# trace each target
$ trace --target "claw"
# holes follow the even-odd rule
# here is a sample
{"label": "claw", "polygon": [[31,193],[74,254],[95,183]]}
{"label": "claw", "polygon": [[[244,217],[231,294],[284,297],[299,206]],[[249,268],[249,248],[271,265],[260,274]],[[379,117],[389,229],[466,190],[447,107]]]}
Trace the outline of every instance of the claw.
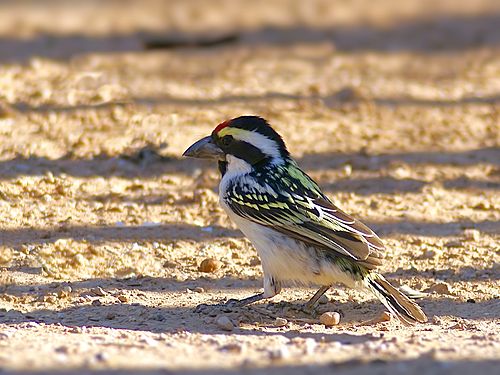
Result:
{"label": "claw", "polygon": [[317,306],[308,304],[309,303],[301,304],[295,304],[287,302],[281,302],[277,304],[274,305],[277,307],[282,309],[286,311],[293,311],[303,313],[310,316],[315,317],[318,315]]}
{"label": "claw", "polygon": [[223,304],[223,306],[232,307],[241,307],[242,305],[241,301],[237,299],[229,299],[228,301]]}
{"label": "claw", "polygon": [[228,303],[231,301],[226,301],[228,302],[223,302],[211,305],[207,304],[201,304],[196,306],[193,311],[196,313],[204,314],[209,315],[214,315],[214,316],[221,312],[230,312],[232,311],[231,307],[237,307],[230,304]]}
{"label": "claw", "polygon": [[315,317],[318,315],[318,306],[316,305],[311,305],[307,303],[303,304],[298,306],[298,310],[308,315]]}

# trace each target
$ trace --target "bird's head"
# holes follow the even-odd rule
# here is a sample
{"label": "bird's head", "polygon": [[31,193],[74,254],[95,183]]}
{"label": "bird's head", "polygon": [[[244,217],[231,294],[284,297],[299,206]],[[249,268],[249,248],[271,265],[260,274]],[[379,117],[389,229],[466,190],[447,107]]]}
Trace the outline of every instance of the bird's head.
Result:
{"label": "bird's head", "polygon": [[198,158],[213,159],[231,164],[231,161],[236,160],[239,162],[243,161],[251,166],[262,165],[269,163],[279,164],[288,158],[289,154],[281,137],[263,118],[255,116],[243,116],[225,121],[218,125],[210,135],[201,139],[189,147],[183,154],[183,156]]}

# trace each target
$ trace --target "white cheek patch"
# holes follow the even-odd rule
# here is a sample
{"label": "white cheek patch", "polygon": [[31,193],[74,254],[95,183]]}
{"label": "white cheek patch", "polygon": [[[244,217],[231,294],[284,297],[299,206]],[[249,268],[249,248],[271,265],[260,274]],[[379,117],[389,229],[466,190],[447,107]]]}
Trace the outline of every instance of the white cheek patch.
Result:
{"label": "white cheek patch", "polygon": [[229,129],[223,133],[225,134],[229,134],[233,136],[237,140],[246,142],[261,150],[265,154],[272,158],[280,158],[281,156],[278,144],[274,141],[266,136],[255,131],[250,131],[239,129],[231,129],[227,128]]}
{"label": "white cheek patch", "polygon": [[261,134],[256,132],[245,132],[241,134],[241,140],[251,144],[260,149],[264,153],[268,155],[273,158],[277,158],[281,157],[278,146],[276,142]]}
{"label": "white cheek patch", "polygon": [[236,175],[240,175],[249,173],[253,170],[250,164],[244,160],[236,157],[232,155],[226,155],[226,160],[228,163],[227,168],[227,172],[225,173],[230,173]]}

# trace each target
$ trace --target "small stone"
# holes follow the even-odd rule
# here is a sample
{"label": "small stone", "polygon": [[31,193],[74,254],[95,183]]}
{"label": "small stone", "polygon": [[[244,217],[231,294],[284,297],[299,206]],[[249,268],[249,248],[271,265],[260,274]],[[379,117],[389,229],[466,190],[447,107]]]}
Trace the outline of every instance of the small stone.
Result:
{"label": "small stone", "polygon": [[290,353],[287,347],[285,346],[281,346],[281,347],[275,350],[273,350],[269,351],[269,356],[271,360],[281,360],[286,359],[290,357]]}
{"label": "small stone", "polygon": [[103,297],[107,294],[106,293],[101,287],[95,287],[90,290],[90,292],[97,296]]}
{"label": "small stone", "polygon": [[169,262],[168,260],[164,262],[163,265],[164,268],[174,268],[178,267],[178,264],[176,262],[170,261]]}
{"label": "small stone", "polygon": [[57,299],[55,295],[51,294],[44,296],[43,297],[43,302],[52,303],[56,303]]}
{"label": "small stone", "polygon": [[337,312],[325,312],[319,317],[320,322],[326,326],[331,326],[338,325],[340,322],[341,317],[339,313]]}
{"label": "small stone", "polygon": [[55,348],[55,352],[64,354],[68,354],[69,352],[69,347],[64,345],[62,346],[58,346],[60,347]]}
{"label": "small stone", "polygon": [[416,237],[411,239],[411,243],[414,245],[419,246],[423,244],[423,242],[421,238]]}
{"label": "small stone", "polygon": [[450,288],[450,285],[444,282],[439,282],[432,285],[424,291],[430,293],[453,295],[453,293]]}
{"label": "small stone", "polygon": [[226,245],[232,250],[239,250],[241,246],[240,245],[236,240],[232,239],[228,239],[226,242]]}
{"label": "small stone", "polygon": [[319,298],[318,303],[321,304],[327,304],[329,301],[328,297],[325,295],[323,295]]}
{"label": "small stone", "polygon": [[81,333],[83,332],[82,328],[77,326],[75,326],[71,327],[68,331],[68,332],[73,333]]}
{"label": "small stone", "polygon": [[45,202],[45,203],[49,203],[53,200],[51,196],[48,194],[44,194],[41,198],[41,200]]}
{"label": "small stone", "polygon": [[108,312],[105,316],[106,321],[107,320],[111,320],[115,319],[116,315],[116,314],[112,312]]}
{"label": "small stone", "polygon": [[198,268],[200,272],[210,273],[214,272],[220,268],[221,264],[221,262],[215,259],[211,258],[207,258],[203,260]]}
{"label": "small stone", "polygon": [[139,340],[139,342],[151,347],[156,347],[158,344],[158,342],[154,339],[148,336],[142,336]]}
{"label": "small stone", "polygon": [[491,206],[489,202],[481,202],[477,204],[472,208],[479,210],[490,210],[491,208]]}
{"label": "small stone", "polygon": [[352,174],[352,166],[349,164],[345,165],[344,165],[342,169],[343,169],[343,172],[346,177],[350,177]]}
{"label": "small stone", "polygon": [[314,353],[318,345],[316,341],[315,340],[311,338],[306,338],[304,344],[305,344],[304,353],[304,354],[309,355],[315,354]]}
{"label": "small stone", "polygon": [[102,306],[102,302],[98,299],[94,300],[93,300],[91,304],[93,306]]}
{"label": "small stone", "polygon": [[392,321],[392,314],[386,311],[383,311],[379,316],[378,318],[380,322]]}
{"label": "small stone", "polygon": [[274,326],[277,327],[282,327],[287,325],[288,324],[288,320],[284,318],[278,317],[275,319]]}
{"label": "small stone", "polygon": [[474,229],[466,229],[464,232],[464,236],[466,240],[473,241],[478,241],[480,238],[480,233],[478,230]]}
{"label": "small stone", "polygon": [[0,340],[5,340],[10,339],[13,335],[13,333],[9,331],[3,331],[5,332],[0,332]]}
{"label": "small stone", "polygon": [[117,298],[120,302],[125,303],[129,301],[128,297],[126,295],[122,294],[121,294],[117,296]]}
{"label": "small stone", "polygon": [[204,293],[205,291],[205,289],[201,287],[195,287],[193,290],[194,292],[199,293]]}
{"label": "small stone", "polygon": [[67,285],[65,285],[59,290],[57,294],[59,298],[64,298],[69,297],[72,291],[72,290],[71,286]]}
{"label": "small stone", "polygon": [[249,261],[249,265],[252,267],[258,266],[261,265],[261,261],[258,256],[253,256]]}
{"label": "small stone", "polygon": [[108,356],[107,354],[103,352],[100,352],[95,355],[95,360],[98,362],[106,362],[108,360]]}
{"label": "small stone", "polygon": [[391,321],[393,316],[388,312],[387,311],[383,311],[380,315],[374,318],[364,322],[360,325],[373,325],[384,322]]}
{"label": "small stone", "polygon": [[234,326],[230,319],[226,316],[219,316],[216,320],[215,322],[218,327],[223,330],[228,331],[232,331],[234,328]]}
{"label": "small stone", "polygon": [[462,247],[462,242],[459,240],[450,240],[444,244],[444,246],[449,248],[456,247]]}
{"label": "small stone", "polygon": [[237,343],[232,343],[221,346],[219,350],[221,351],[233,353],[238,354],[242,352],[243,351],[243,347],[241,344]]}
{"label": "small stone", "polygon": [[432,319],[432,323],[438,325],[442,325],[443,323],[443,322],[442,318],[441,318],[437,316],[433,316]]}

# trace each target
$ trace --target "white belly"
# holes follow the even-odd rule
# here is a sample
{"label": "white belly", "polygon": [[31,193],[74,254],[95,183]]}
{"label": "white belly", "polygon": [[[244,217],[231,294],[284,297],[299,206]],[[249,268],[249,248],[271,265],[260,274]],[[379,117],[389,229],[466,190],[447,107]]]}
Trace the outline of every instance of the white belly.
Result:
{"label": "white belly", "polygon": [[314,248],[272,229],[252,222],[233,213],[221,199],[220,201],[221,205],[238,227],[252,243],[256,249],[261,259],[263,270],[266,275],[270,275],[277,280],[284,281],[292,281],[306,285],[312,284],[325,285],[330,285],[334,283],[339,282],[351,287],[355,287],[356,282],[346,273],[329,260],[317,254],[317,252]]}

